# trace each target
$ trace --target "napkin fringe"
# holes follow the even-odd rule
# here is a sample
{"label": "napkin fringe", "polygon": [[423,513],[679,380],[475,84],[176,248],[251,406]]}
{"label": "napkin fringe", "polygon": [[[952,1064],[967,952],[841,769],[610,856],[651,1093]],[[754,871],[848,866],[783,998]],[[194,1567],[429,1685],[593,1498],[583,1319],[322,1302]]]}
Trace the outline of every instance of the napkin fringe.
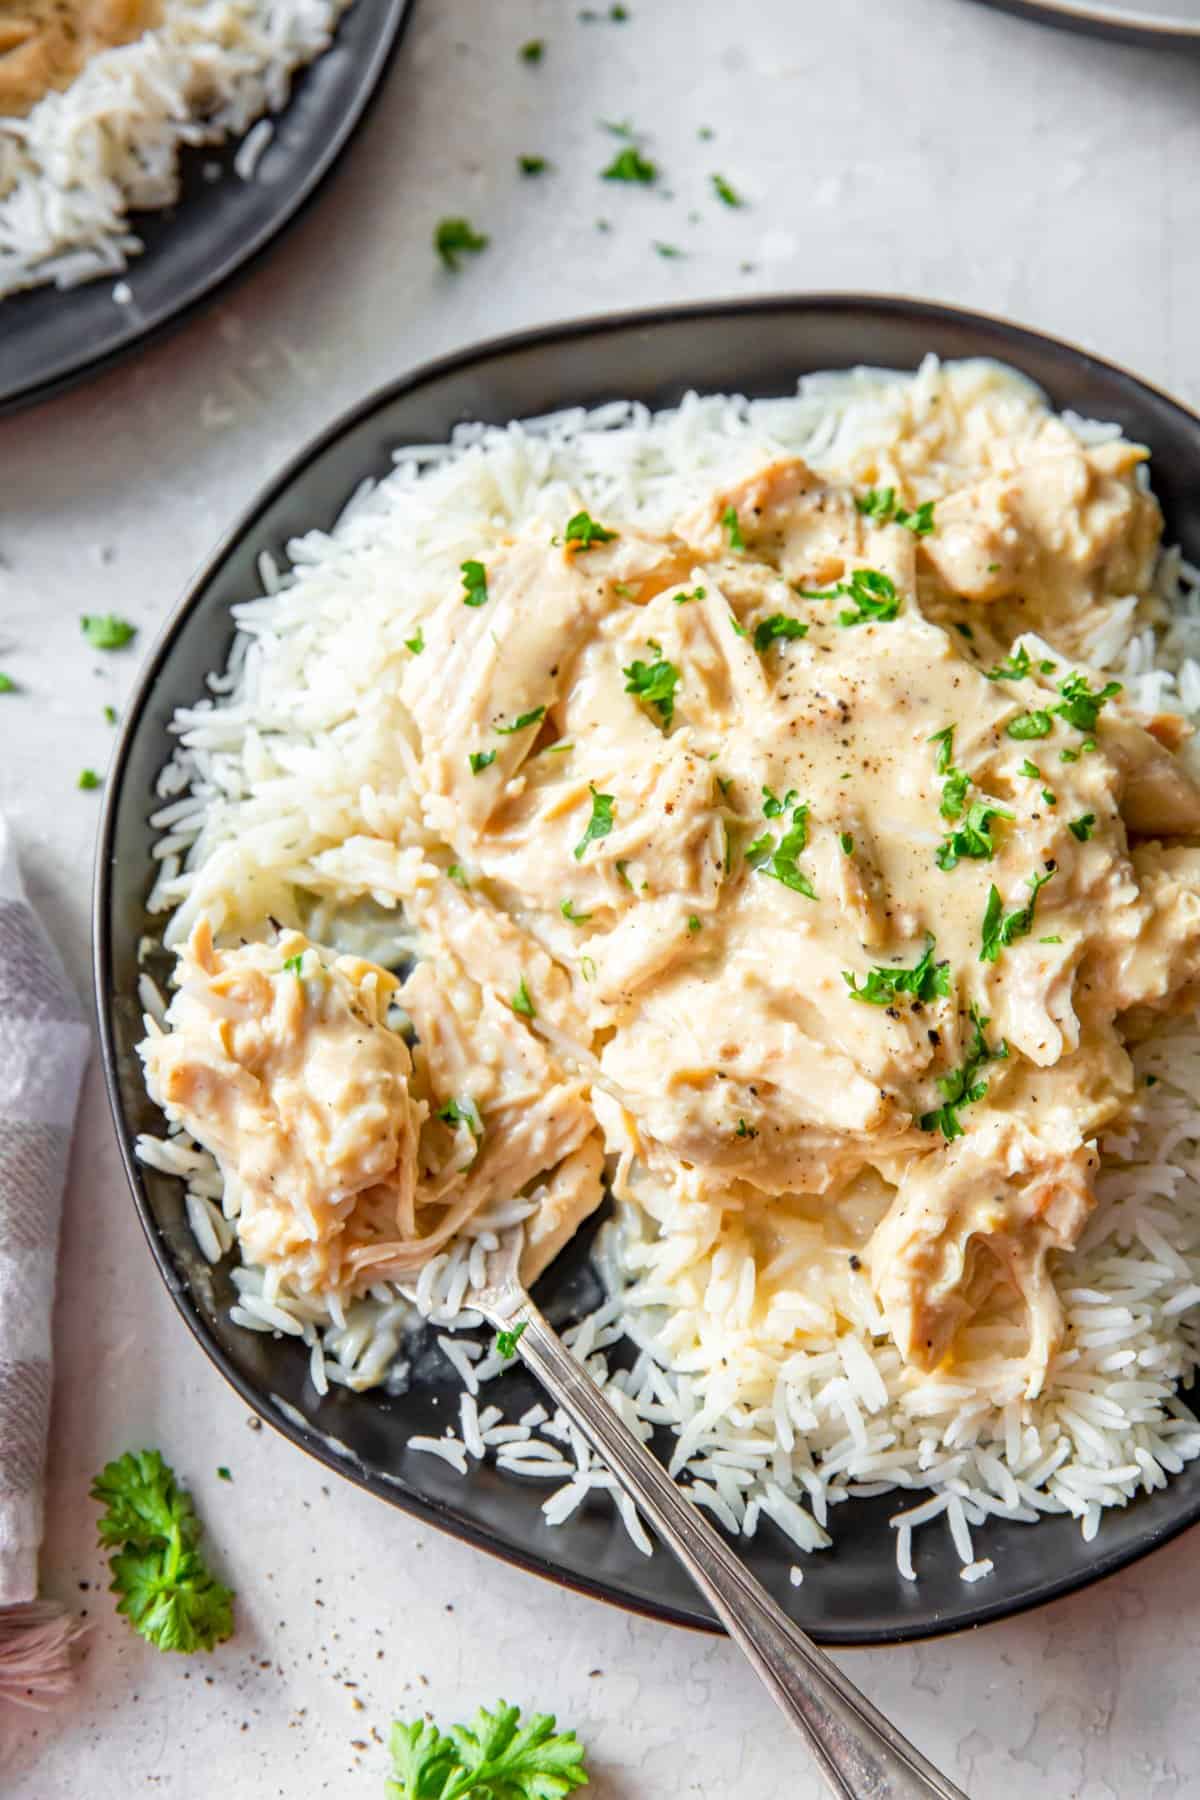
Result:
{"label": "napkin fringe", "polygon": [[69,1655],[72,1644],[89,1629],[55,1601],[37,1600],[7,1607],[0,1607],[0,1699],[37,1710],[46,1710],[50,1704],[64,1697],[74,1685],[75,1672]]}

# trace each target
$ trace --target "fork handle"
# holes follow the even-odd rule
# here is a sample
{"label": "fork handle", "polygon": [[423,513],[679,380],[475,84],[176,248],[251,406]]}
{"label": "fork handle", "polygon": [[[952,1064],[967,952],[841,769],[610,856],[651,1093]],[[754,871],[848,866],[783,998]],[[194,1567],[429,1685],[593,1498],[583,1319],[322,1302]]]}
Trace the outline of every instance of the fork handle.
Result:
{"label": "fork handle", "polygon": [[531,1300],[525,1299],[504,1322],[506,1326],[525,1323],[517,1345],[521,1357],[599,1456],[703,1592],[786,1716],[804,1737],[832,1793],[842,1800],[967,1800],[967,1796],[937,1771],[842,1674],[833,1661],[793,1624],[610,1405]]}

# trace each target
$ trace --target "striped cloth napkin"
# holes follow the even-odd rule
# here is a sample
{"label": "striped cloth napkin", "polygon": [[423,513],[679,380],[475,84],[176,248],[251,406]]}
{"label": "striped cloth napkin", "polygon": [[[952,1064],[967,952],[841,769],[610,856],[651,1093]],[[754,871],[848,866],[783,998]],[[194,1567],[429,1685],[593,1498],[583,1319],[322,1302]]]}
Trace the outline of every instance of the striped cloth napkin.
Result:
{"label": "striped cloth napkin", "polygon": [[89,1051],[89,1030],[57,956],[45,936],[21,884],[11,832],[0,815],[0,1697],[35,1705],[64,1690],[70,1679],[68,1648],[77,1628],[58,1606],[37,1600],[37,1556],[42,1534],[43,1486],[51,1397],[51,1323],[61,1203],[76,1105]]}

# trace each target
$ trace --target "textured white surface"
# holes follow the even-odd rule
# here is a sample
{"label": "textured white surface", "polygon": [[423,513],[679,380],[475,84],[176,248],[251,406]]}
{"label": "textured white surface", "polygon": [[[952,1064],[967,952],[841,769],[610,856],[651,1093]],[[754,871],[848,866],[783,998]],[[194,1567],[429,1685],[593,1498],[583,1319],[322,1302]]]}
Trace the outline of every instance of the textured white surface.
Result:
{"label": "textured white surface", "polygon": [[[3,697],[0,799],[18,826],[29,887],[83,988],[95,796],[74,787],[81,766],[103,768],[111,735],[101,707],[122,701],[143,649],[189,575],[267,473],[371,386],[425,358],[508,328],[635,304],[808,287],[889,289],[976,305],[1073,338],[1200,402],[1200,246],[1193,175],[1200,162],[1200,61],[1064,37],[958,0],[762,0],[750,10],[706,0],[632,0],[629,24],[586,23],[549,0],[424,0],[377,110],[310,215],[231,295],[166,342],[86,388],[0,425],[0,664],[26,691]],[[556,1591],[413,1523],[329,1476],[247,1417],[189,1339],[151,1268],[124,1190],[95,1068],[76,1146],[57,1326],[58,1387],[44,1584],[94,1620],[76,1700],[43,1721],[0,1712],[0,1789],[8,1800],[121,1800],[141,1792],[229,1800],[382,1800],[387,1720],[425,1705],[447,1720],[500,1693],[559,1712],[589,1743],[598,1800],[740,1795],[818,1800],[818,1781],[733,1650]],[[1193,1670],[1200,1643],[1200,1566],[1187,1539],[1099,1588],[1027,1619],[922,1648],[844,1658],[856,1680],[978,1800],[1035,1790],[1053,1800],[1161,1800],[1200,1792]],[[102,1590],[87,1483],[106,1456],[137,1443],[160,1444],[194,1487],[240,1601],[238,1638],[211,1659],[160,1658],[125,1629]],[[594,122],[628,117],[651,132],[673,199],[596,181],[616,145]],[[442,274],[428,249],[434,222],[464,212],[494,240],[456,279]],[[80,639],[79,613],[119,610],[143,627],[135,651],[100,656]],[[743,212],[717,206],[707,180],[717,169],[747,196]],[[519,62],[516,47],[534,35],[548,41],[540,69]],[[522,180],[517,154],[550,156],[554,172]],[[688,249],[687,259],[660,259],[654,238]]]}

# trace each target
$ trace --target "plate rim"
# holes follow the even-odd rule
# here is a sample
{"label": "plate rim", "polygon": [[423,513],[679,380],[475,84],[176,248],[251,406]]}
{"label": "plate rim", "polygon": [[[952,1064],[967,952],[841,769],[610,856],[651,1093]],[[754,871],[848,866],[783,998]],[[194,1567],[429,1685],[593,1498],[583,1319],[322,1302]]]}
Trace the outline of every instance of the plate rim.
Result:
{"label": "plate rim", "polygon": [[1200,53],[1200,20],[1193,24],[1159,16],[1130,13],[1119,7],[1108,11],[1100,11],[1081,0],[981,0],[989,7],[1032,22],[1104,40],[1154,48],[1177,48]]}
{"label": "plate rim", "polygon": [[[55,397],[112,370],[126,358],[151,346],[190,321],[206,306],[248,276],[257,260],[275,246],[308,212],[377,101],[417,4],[417,0],[354,0],[367,9],[377,5],[382,17],[369,55],[358,71],[351,100],[330,135],[318,144],[299,185],[281,209],[234,246],[221,261],[148,324],[94,355],[81,343],[53,373],[0,392],[0,419]],[[13,300],[48,289],[68,303],[72,294],[135,274],[145,260],[140,254],[117,277],[102,273],[72,289],[56,290],[53,283],[42,283],[7,297]],[[267,110],[259,116],[276,124],[288,118],[297,84],[321,58],[317,57],[294,72],[286,103],[278,111]],[[339,17],[324,55],[336,48],[338,29],[350,8]],[[221,140],[226,147],[246,136],[245,132]],[[153,208],[150,217],[172,209]],[[0,298],[0,321],[5,301]]]}
{"label": "plate rim", "polygon": [[[372,389],[311,438],[260,487],[185,586],[152,644],[127,702],[110,766],[96,842],[91,901],[92,995],[106,1096],[129,1193],[156,1268],[194,1340],[252,1413],[329,1469],[423,1522],[548,1582],[639,1616],[715,1635],[725,1635],[719,1620],[631,1594],[614,1581],[566,1570],[460,1514],[449,1504],[393,1483],[352,1456],[340,1456],[312,1426],[296,1424],[272,1394],[259,1392],[232,1362],[176,1267],[141,1187],[140,1168],[123,1112],[110,1007],[113,842],[134,739],[176,638],[223,565],[267,509],[348,432],[391,403],[441,379],[508,355],[620,331],[652,331],[662,326],[704,319],[743,321],[767,314],[856,313],[895,315],[911,321],[952,322],[997,333],[1015,347],[1034,345],[1081,360],[1166,405],[1200,438],[1200,415],[1162,387],[1073,342],[997,315],[946,303],[886,293],[831,290],[706,301],[594,314],[497,335],[432,358]],[[1101,1552],[1086,1569],[1067,1572],[1015,1597],[980,1598],[970,1611],[952,1620],[904,1621],[841,1637],[809,1625],[813,1640],[832,1649],[884,1648],[945,1637],[1024,1614],[1094,1585],[1150,1554],[1200,1522],[1200,1494],[1176,1516],[1132,1544]]]}

